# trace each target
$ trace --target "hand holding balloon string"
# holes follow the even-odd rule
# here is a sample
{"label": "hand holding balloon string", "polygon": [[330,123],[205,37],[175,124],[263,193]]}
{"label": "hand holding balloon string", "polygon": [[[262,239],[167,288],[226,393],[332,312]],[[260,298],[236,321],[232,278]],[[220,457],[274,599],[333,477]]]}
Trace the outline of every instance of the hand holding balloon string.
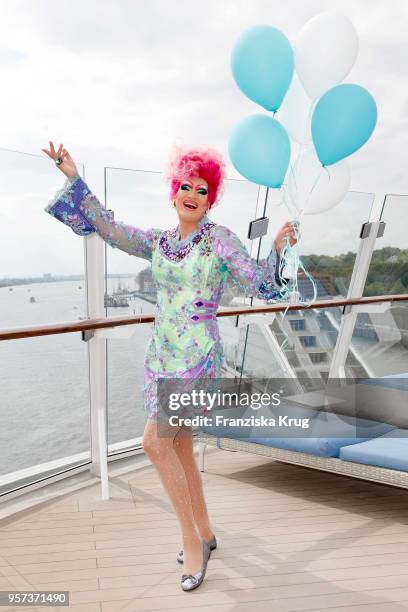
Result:
{"label": "hand holding balloon string", "polygon": [[283,263],[283,268],[282,273],[279,269],[279,277],[286,280],[296,278],[298,263],[298,244],[300,236],[300,225],[298,220],[293,220],[295,221],[285,223],[279,231],[275,240],[275,245],[278,252]]}

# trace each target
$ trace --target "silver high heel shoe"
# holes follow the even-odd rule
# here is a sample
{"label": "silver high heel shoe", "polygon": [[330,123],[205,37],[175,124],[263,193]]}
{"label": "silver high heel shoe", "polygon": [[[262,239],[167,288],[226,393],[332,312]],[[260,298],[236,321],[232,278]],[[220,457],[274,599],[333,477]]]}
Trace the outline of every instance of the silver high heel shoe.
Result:
{"label": "silver high heel shoe", "polygon": [[[217,548],[217,544],[216,537],[215,534],[210,541],[205,543],[209,546],[210,552],[210,557],[211,555],[211,551]],[[183,563],[183,550],[182,550],[178,553],[177,557],[177,561],[180,563]]]}
{"label": "silver high heel shoe", "polygon": [[203,581],[206,571],[208,562],[210,555],[210,551],[209,547],[206,542],[202,539],[203,551],[203,564],[199,571],[195,574],[183,574],[181,578],[181,588],[185,591],[190,591],[198,587]]}

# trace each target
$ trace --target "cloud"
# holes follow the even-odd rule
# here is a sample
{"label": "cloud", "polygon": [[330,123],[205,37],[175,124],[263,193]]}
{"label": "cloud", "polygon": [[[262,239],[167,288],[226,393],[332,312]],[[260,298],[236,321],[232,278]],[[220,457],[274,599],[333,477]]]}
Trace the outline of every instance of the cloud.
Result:
{"label": "cloud", "polygon": [[[360,40],[359,56],[346,81],[362,84],[375,96],[379,111],[377,128],[369,142],[350,158],[353,190],[407,192],[408,188],[404,163],[407,146],[407,48],[406,27],[408,11],[405,0],[333,0],[329,3],[324,0],[289,0],[284,3],[273,0],[208,0],[205,4],[191,1],[77,0],[2,0],[0,67],[3,94],[0,98],[0,112],[3,119],[1,147],[39,154],[51,139],[65,144],[77,160],[86,163],[88,176],[95,177],[90,184],[101,192],[103,165],[161,170],[173,141],[217,147],[226,157],[229,177],[240,177],[229,161],[227,151],[228,137],[236,121],[249,113],[264,112],[240,92],[231,75],[230,54],[233,44],[243,30],[258,23],[268,23],[282,29],[294,45],[299,30],[308,19],[329,7],[348,16],[356,27]],[[14,163],[14,182],[16,193],[19,188],[19,167]]]}

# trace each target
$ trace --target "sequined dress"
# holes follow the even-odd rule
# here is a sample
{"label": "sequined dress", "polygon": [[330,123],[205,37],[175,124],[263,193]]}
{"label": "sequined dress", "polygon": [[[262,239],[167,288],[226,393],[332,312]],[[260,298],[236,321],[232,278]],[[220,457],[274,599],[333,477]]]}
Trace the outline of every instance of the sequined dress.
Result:
{"label": "sequined dress", "polygon": [[45,208],[48,213],[70,227],[77,234],[83,236],[96,232],[111,246],[151,262],[152,278],[157,294],[154,326],[144,357],[144,405],[148,420],[155,421],[158,413],[157,382],[159,378],[186,378],[193,379],[222,377],[224,355],[217,322],[216,314],[226,283],[230,278],[240,295],[257,297],[267,301],[278,301],[284,299],[287,289],[278,276],[279,257],[273,244],[268,257],[257,262],[252,258],[236,234],[225,226],[213,223],[206,214],[198,224],[197,229],[181,241],[178,227],[168,230],[153,228],[144,230],[115,220],[112,211],[105,209],[79,175],[66,180],[63,187]]}

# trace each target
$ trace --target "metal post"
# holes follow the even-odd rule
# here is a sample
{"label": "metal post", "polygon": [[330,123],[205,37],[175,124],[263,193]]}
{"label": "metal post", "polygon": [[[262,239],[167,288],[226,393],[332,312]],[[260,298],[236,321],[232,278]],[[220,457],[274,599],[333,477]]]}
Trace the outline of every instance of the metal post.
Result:
{"label": "metal post", "polygon": [[[369,222],[363,224],[360,235],[361,240],[354,267],[347,295],[347,298],[361,297],[363,293],[373,251],[375,247],[377,236],[382,234],[384,227],[384,223],[379,220],[375,221]],[[345,305],[343,308],[343,313],[329,373],[329,378],[345,378],[345,365],[355,325],[358,312],[353,305]]]}
{"label": "metal post", "polygon": [[[106,417],[107,413],[106,392],[106,339],[99,333],[100,329],[82,336],[83,340],[88,342],[89,367],[91,444],[91,453],[92,463],[89,471],[101,479],[101,499],[105,500],[109,499],[108,465],[107,458],[107,434]],[[92,318],[105,318],[104,304],[105,282],[104,278],[105,266],[105,247],[104,243],[97,234],[93,233],[84,239],[88,316]]]}

